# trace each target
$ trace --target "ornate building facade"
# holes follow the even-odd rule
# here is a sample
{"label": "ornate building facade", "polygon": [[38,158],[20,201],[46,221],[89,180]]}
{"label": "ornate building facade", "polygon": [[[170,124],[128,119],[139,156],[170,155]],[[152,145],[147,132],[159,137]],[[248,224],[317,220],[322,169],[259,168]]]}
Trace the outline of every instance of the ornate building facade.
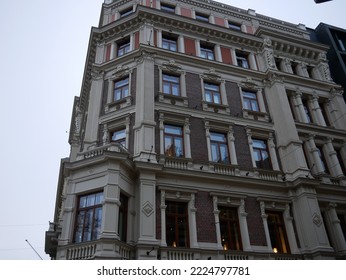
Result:
{"label": "ornate building facade", "polygon": [[326,56],[327,46],[312,41],[304,25],[297,25],[263,16],[252,10],[243,10],[214,1],[200,0],[121,0],[105,2],[102,7],[99,26],[92,28],[80,96],[75,98],[69,140],[71,151],[69,157],[61,161],[54,219],[46,233],[46,252],[53,259],[320,259],[344,258],[346,254],[346,109],[341,87],[332,81]]}

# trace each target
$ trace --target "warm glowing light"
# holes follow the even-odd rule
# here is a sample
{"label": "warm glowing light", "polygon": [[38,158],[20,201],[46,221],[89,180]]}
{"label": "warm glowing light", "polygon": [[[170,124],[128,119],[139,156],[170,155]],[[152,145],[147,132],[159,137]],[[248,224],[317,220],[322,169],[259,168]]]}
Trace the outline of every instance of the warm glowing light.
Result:
{"label": "warm glowing light", "polygon": [[228,244],[224,244],[223,247],[223,248],[225,251],[228,250],[227,245]]}
{"label": "warm glowing light", "polygon": [[173,247],[176,247],[176,242],[174,240],[173,245]]}
{"label": "warm glowing light", "polygon": [[273,252],[276,253],[278,253],[278,249],[277,248],[273,248]]}

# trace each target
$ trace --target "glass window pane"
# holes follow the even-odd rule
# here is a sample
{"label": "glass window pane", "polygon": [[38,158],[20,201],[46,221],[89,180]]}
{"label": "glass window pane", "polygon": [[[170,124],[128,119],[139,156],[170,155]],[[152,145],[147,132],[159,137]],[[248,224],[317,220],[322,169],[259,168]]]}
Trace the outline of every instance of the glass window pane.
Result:
{"label": "glass window pane", "polygon": [[165,125],[165,133],[177,135],[182,135],[182,129],[179,127],[172,126],[168,125]]}
{"label": "glass window pane", "polygon": [[224,143],[226,142],[226,139],[224,134],[212,132],[211,134],[210,132],[210,138],[212,141],[216,141]]}
{"label": "glass window pane", "polygon": [[215,93],[214,96],[214,103],[219,104],[221,104],[221,97],[219,93]]}
{"label": "glass window pane", "polygon": [[221,161],[224,162],[228,162],[228,153],[227,146],[223,144],[224,145],[220,145]]}
{"label": "glass window pane", "polygon": [[103,192],[99,192],[101,193],[97,193],[95,196],[95,205],[100,204],[102,203],[103,199]]}
{"label": "glass window pane", "polygon": [[172,94],[176,96],[177,96],[181,95],[179,93],[179,86],[177,85],[172,85]]}
{"label": "glass window pane", "polygon": [[83,241],[90,241],[91,239],[92,228],[93,216],[93,210],[88,210],[90,211],[87,211],[85,219],[84,230],[83,237]]}
{"label": "glass window pane", "polygon": [[205,98],[207,102],[212,102],[212,96],[210,92],[205,92]]}
{"label": "glass window pane", "polygon": [[218,162],[220,158],[219,155],[218,146],[217,144],[213,144],[212,142],[211,147],[212,161],[217,162]]}
{"label": "glass window pane", "polygon": [[79,207],[82,208],[86,207],[87,203],[86,204],[87,200],[87,196],[84,196],[80,197],[80,203]]}
{"label": "glass window pane", "polygon": [[174,139],[175,151],[175,156],[180,157],[184,156],[183,155],[183,142],[181,138],[176,138]]}
{"label": "glass window pane", "polygon": [[266,149],[267,147],[265,141],[261,140],[253,140],[253,147],[255,148]]}
{"label": "glass window pane", "polygon": [[87,205],[86,205],[87,207],[95,205],[95,194],[91,194],[93,195],[88,195],[87,198]]}

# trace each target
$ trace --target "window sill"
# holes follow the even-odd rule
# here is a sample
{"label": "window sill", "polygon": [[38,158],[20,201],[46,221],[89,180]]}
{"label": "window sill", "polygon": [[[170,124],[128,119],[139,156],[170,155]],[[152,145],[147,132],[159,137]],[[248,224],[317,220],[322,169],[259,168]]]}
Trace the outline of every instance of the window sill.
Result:
{"label": "window sill", "polygon": [[132,98],[133,97],[129,96],[122,99],[106,104],[105,109],[105,111],[106,113],[116,111],[121,109],[132,105]]}
{"label": "window sill", "polygon": [[165,94],[161,92],[159,92],[158,98],[160,103],[161,102],[164,103],[169,104],[186,107],[188,107],[188,99],[187,97],[171,95],[169,94]]}
{"label": "window sill", "polygon": [[243,117],[249,119],[261,121],[268,122],[270,122],[270,118],[269,114],[265,112],[261,112],[253,111],[245,109],[242,109],[243,113]]}
{"label": "window sill", "polygon": [[217,104],[205,101],[202,101],[202,106],[204,111],[214,112],[217,113],[226,114],[230,114],[230,110],[228,106],[220,104]]}

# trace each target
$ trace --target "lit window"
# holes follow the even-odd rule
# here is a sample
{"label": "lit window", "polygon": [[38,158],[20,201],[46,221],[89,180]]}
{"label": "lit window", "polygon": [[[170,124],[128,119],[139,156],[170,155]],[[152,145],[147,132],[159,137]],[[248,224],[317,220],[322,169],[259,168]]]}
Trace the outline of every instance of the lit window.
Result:
{"label": "lit window", "polygon": [[236,52],[237,65],[240,67],[245,68],[249,68],[248,57],[248,55],[240,52]]}
{"label": "lit window", "polygon": [[206,45],[202,45],[201,43],[200,49],[201,57],[206,59],[213,60],[214,60],[214,51],[212,46]]}
{"label": "lit window", "polygon": [[229,155],[226,135],[219,133],[214,132],[210,132],[210,139],[211,151],[212,161],[216,162],[225,163],[229,163]]}
{"label": "lit window", "polygon": [[177,39],[174,37],[163,34],[162,37],[162,48],[165,49],[172,51],[177,51]]}
{"label": "lit window", "polygon": [[282,214],[281,212],[275,212],[268,211],[266,212],[267,216],[267,220],[269,232],[271,243],[273,250],[274,253],[290,253],[290,251],[287,236],[285,227]]}
{"label": "lit window", "polygon": [[247,110],[259,112],[260,111],[257,98],[257,94],[255,92],[243,91],[242,90],[243,104],[245,109]]}
{"label": "lit window", "polygon": [[166,204],[167,205],[166,212],[166,242],[169,247],[189,247],[189,229],[188,231],[189,226],[188,221],[187,204],[183,203],[167,201]]}
{"label": "lit window", "polygon": [[79,197],[79,201],[76,220],[76,224],[74,241],[77,243],[90,241],[98,239],[100,234],[101,228],[102,216],[102,212],[103,192],[85,195]]}
{"label": "lit window", "polygon": [[129,94],[129,79],[127,76],[127,78],[119,80],[114,82],[114,101],[117,101],[127,97]]}
{"label": "lit window", "polygon": [[257,168],[266,169],[272,169],[268,150],[267,143],[266,141],[257,139],[253,139],[253,146],[254,160],[255,158]]}
{"label": "lit window", "polygon": [[175,157],[183,157],[184,155],[183,140],[183,131],[182,127],[170,125],[165,125],[164,128],[164,142],[165,154],[166,156]]}
{"label": "lit window", "polygon": [[163,93],[165,94],[177,96],[180,96],[180,79],[179,77],[166,74],[164,74],[162,75],[163,83]]}
{"label": "lit window", "polygon": [[129,52],[130,52],[130,40],[129,38],[127,39],[122,41],[117,44],[118,47],[117,54],[118,57],[122,56]]}
{"label": "lit window", "polygon": [[219,213],[220,228],[222,245],[225,250],[242,250],[242,245],[240,229],[238,217],[238,213],[237,208],[225,207],[219,207],[220,215]]}
{"label": "lit window", "polygon": [[219,104],[221,104],[221,96],[220,89],[219,85],[208,83],[204,82],[204,87],[205,101],[212,103]]}
{"label": "lit window", "polygon": [[126,147],[126,130],[125,128],[123,129],[114,131],[111,136],[111,141],[114,142],[121,144],[124,147]]}

